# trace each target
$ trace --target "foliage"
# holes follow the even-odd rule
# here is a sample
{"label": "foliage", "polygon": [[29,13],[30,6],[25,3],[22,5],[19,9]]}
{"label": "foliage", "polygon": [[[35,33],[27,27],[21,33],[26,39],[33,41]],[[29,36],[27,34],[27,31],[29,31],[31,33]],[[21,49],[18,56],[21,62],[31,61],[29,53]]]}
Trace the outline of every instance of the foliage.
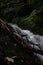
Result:
{"label": "foliage", "polygon": [[[20,27],[31,30],[32,31],[37,34],[43,34],[43,21],[42,23],[43,19],[42,17],[43,17],[42,13],[43,15],[43,0],[38,1],[40,0],[1,0],[0,2],[1,4],[0,9],[1,7],[0,18],[1,18],[6,21],[8,22],[12,22],[18,24]],[[37,4],[36,5],[36,3],[37,3]]]}
{"label": "foliage", "polygon": [[43,5],[37,10],[38,9],[33,10],[31,14],[28,16],[21,19],[21,22],[18,23],[22,25],[21,26],[25,29],[28,29],[32,31],[37,34],[43,34]]}
{"label": "foliage", "polygon": [[[43,0],[0,0],[0,5],[1,3],[0,8],[0,18],[5,21],[8,22],[10,22],[18,24],[18,26],[22,27],[21,28],[30,30],[36,34],[38,34],[43,35]],[[11,57],[15,55],[18,56],[23,56],[24,60],[24,63],[22,64],[20,60],[19,58],[19,60],[17,59],[15,60],[15,64],[14,65],[30,65],[28,64],[29,60],[28,58],[28,60],[27,61],[27,56],[29,58],[30,57],[28,54],[21,46],[17,45],[17,47],[13,47],[15,46],[11,45],[15,43],[13,42],[9,39],[8,35],[6,36],[7,35],[3,35],[7,32],[0,29],[0,65],[1,65],[1,61],[3,64],[3,65],[7,65],[5,64],[4,64],[2,60],[3,60],[4,55],[5,56],[7,56]],[[35,60],[34,59],[33,57],[31,58],[30,59],[32,59],[33,59],[32,63],[30,64],[33,65],[31,64],[35,65],[35,64],[38,65],[35,61],[34,63]],[[6,47],[7,42],[8,44]],[[25,58],[26,56],[26,60]],[[6,44],[5,45],[5,43],[6,43]],[[37,60],[36,59],[36,61],[37,61]],[[25,61],[26,61],[26,62],[25,63]]]}

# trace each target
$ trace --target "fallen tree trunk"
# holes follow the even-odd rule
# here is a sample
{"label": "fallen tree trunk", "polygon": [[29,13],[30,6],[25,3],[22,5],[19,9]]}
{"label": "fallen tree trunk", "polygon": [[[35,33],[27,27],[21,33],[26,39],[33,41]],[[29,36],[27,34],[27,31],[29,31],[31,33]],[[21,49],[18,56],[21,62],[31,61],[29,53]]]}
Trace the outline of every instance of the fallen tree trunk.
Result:
{"label": "fallen tree trunk", "polygon": [[[27,43],[27,40],[25,40],[23,37],[16,33],[13,34],[13,32],[11,32],[10,28],[8,27],[8,23],[5,23],[3,20],[0,19],[0,27],[5,28],[9,32],[9,36],[11,39],[15,39],[17,42],[21,43],[22,46],[25,47],[27,51],[31,51],[31,52],[34,52],[43,55],[43,50],[40,50],[30,46],[30,45],[28,45],[29,42],[30,44],[35,44],[31,42],[30,41]],[[26,42],[25,42],[26,41]]]}

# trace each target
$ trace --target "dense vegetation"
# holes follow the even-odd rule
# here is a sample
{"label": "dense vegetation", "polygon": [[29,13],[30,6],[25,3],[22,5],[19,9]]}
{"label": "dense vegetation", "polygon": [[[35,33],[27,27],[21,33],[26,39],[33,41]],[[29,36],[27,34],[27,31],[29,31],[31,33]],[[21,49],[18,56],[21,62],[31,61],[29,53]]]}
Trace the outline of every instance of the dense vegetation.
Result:
{"label": "dense vegetation", "polygon": [[0,14],[0,18],[8,22],[11,22],[16,23],[20,26],[25,29],[29,29],[35,33],[38,34],[36,33],[41,34],[43,34],[43,0],[1,0],[0,3],[1,3],[0,10],[1,10]]}
{"label": "dense vegetation", "polygon": [[[43,35],[43,0],[0,0],[0,3],[1,5],[0,5],[0,18],[6,22],[11,22],[11,23],[15,23],[18,24],[18,26],[20,26],[21,28],[30,30],[36,34],[40,34],[40,35]],[[4,61],[2,62],[3,56],[10,56],[10,57],[16,55],[16,56],[20,56],[20,57],[23,56],[24,58],[23,59],[25,59],[22,64],[20,60],[21,58],[19,58],[19,61],[18,61],[18,58],[17,59],[15,59],[15,62],[14,65],[29,65],[29,63],[28,63],[29,61],[28,61],[29,59],[27,59],[27,56],[29,58],[29,56],[28,53],[25,50],[22,50],[23,48],[21,46],[18,45],[17,47],[13,47],[12,43],[15,43],[11,41],[7,35],[4,35],[5,32],[3,31],[4,33],[2,33],[2,31],[0,30],[0,50],[1,52],[0,52],[0,57],[1,59],[0,59],[0,64],[1,62],[3,63]],[[36,64],[37,65],[37,63],[36,62],[34,63],[34,57],[32,63],[30,61],[31,65],[32,65],[33,62],[33,65],[35,65]],[[8,46],[5,45],[5,42],[6,44],[8,43]],[[30,58],[30,60],[32,60],[32,58]],[[35,61],[37,61],[36,59]],[[25,61],[27,62],[25,63]],[[8,63],[7,65],[9,65]],[[3,34],[1,35],[1,34]],[[4,36],[6,36],[4,37]],[[7,42],[7,43],[6,43]],[[1,44],[2,43],[2,44]],[[26,58],[26,59],[25,59]],[[4,64],[5,65],[5,64]]]}

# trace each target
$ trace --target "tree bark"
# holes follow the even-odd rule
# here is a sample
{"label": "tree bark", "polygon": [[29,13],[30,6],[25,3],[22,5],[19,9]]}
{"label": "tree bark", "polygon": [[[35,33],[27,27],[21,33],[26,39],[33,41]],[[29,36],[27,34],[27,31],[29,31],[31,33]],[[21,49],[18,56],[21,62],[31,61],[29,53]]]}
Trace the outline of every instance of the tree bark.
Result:
{"label": "tree bark", "polygon": [[[23,38],[23,37],[16,33],[12,34],[14,33],[12,32],[11,31],[7,25],[9,24],[0,19],[0,27],[3,26],[9,33],[9,37],[14,40],[15,39],[17,43],[21,43],[21,45],[25,48],[26,48],[27,51],[29,51],[37,53],[43,55],[43,50],[36,49],[26,44],[30,44],[28,43],[33,44],[35,43],[30,42],[26,43],[28,42],[24,39]],[[25,43],[25,41],[26,41],[26,42]]]}

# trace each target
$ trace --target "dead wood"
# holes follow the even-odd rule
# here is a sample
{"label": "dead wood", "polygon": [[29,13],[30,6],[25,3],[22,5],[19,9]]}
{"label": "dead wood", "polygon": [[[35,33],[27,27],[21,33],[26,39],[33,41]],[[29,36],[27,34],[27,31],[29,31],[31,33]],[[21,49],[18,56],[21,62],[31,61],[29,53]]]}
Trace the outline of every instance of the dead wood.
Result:
{"label": "dead wood", "polygon": [[13,34],[13,31],[12,33],[10,29],[7,25],[9,24],[0,19],[0,27],[4,27],[9,33],[9,37],[14,40],[14,38],[17,42],[18,43],[19,43],[28,51],[34,52],[39,54],[43,55],[43,50],[36,49],[26,44],[32,43],[30,44],[34,44],[31,42],[26,43],[28,42],[24,42],[27,40],[23,39],[23,37],[16,33]]}

